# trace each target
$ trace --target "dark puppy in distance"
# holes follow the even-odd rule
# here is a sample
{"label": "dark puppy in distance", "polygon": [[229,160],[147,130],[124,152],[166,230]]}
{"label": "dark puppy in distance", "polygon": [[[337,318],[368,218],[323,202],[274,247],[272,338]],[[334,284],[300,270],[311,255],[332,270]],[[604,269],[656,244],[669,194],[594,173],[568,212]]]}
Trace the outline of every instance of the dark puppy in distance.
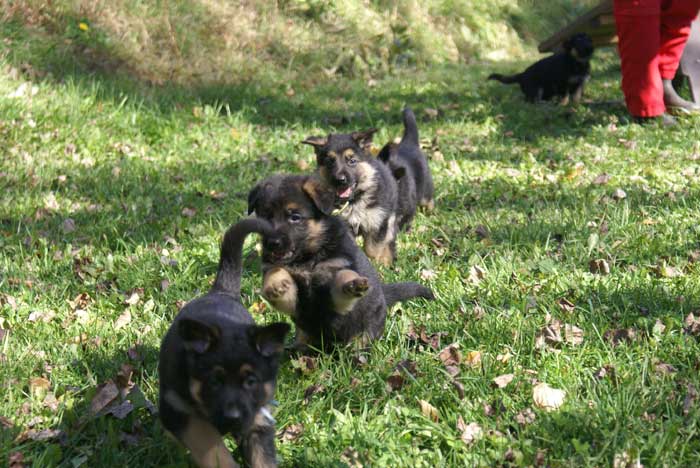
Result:
{"label": "dark puppy in distance", "polygon": [[271,226],[263,219],[246,219],[231,227],[224,236],[216,279],[209,293],[186,304],[173,321],[161,345],[158,370],[160,379],[159,409],[163,426],[190,450],[198,467],[225,468],[238,467],[221,438],[229,432],[235,438],[247,464],[253,468],[275,467],[276,462],[274,421],[266,407],[273,397],[280,353],[283,349],[283,341],[291,326],[285,323],[275,323],[265,326],[257,326],[249,313],[240,302],[240,286],[243,242],[247,235],[254,232],[266,235],[273,234]]}
{"label": "dark puppy in distance", "polygon": [[363,238],[363,247],[367,256],[387,266],[394,262],[396,251],[398,191],[397,183],[389,167],[370,154],[369,150],[376,128],[365,131],[342,134],[331,134],[325,137],[317,136],[308,137],[302,143],[314,146],[320,178],[335,191],[335,206],[340,209],[340,216],[348,222],[354,234]]}
{"label": "dark puppy in distance", "polygon": [[408,107],[403,110],[404,135],[399,143],[389,143],[382,148],[377,157],[389,167],[397,180],[398,188],[397,206],[398,222],[399,228],[409,230],[418,205],[430,211],[434,208],[434,188],[431,174],[425,154],[421,151],[417,124],[414,113]]}
{"label": "dark puppy in distance", "polygon": [[528,102],[534,102],[551,99],[555,97],[562,98],[562,104],[567,104],[570,99],[577,102],[582,98],[584,86],[590,76],[590,60],[594,50],[591,38],[586,34],[580,33],[574,35],[563,44],[563,51],[552,55],[541,60],[528,67],[524,72],[510,76],[506,76],[499,74],[493,74],[488,77],[489,80],[496,80],[506,84],[518,83]]}
{"label": "dark puppy in distance", "polygon": [[330,215],[334,207],[335,193],[314,176],[276,175],[259,182],[251,191],[248,198],[250,212],[269,221],[275,230],[275,236],[265,235],[263,239],[263,296],[277,309],[291,316],[297,327],[297,343],[300,347],[311,346],[321,349],[330,349],[335,343],[346,344],[357,338],[362,347],[383,334],[387,310],[394,303],[416,297],[434,299],[430,289],[413,282],[383,284],[366,256],[358,247],[345,222],[338,217]]}

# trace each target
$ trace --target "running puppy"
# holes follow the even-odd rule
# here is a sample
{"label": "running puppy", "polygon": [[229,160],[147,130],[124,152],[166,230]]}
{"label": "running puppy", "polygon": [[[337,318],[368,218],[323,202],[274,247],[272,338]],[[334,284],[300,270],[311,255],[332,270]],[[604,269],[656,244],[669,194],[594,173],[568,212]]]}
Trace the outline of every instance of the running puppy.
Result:
{"label": "running puppy", "polygon": [[323,181],[335,191],[334,206],[340,209],[340,216],[348,222],[354,234],[363,238],[363,247],[367,256],[386,266],[394,262],[396,251],[398,191],[397,183],[388,166],[372,156],[369,152],[375,128],[366,131],[347,134],[331,134],[325,137],[317,136],[308,137],[302,143],[313,146],[316,156],[319,174]]}
{"label": "running puppy", "polygon": [[272,223],[275,233],[263,237],[263,296],[277,309],[291,316],[297,327],[297,345],[328,349],[335,344],[346,344],[357,338],[362,346],[383,335],[387,309],[394,303],[416,297],[433,298],[432,291],[417,283],[396,283],[383,285],[368,259],[355,242],[345,222],[341,219],[330,214],[334,208],[335,193],[314,176],[276,175],[257,183],[248,196],[248,211]]}
{"label": "running puppy", "polygon": [[397,211],[399,228],[409,230],[418,205],[430,211],[434,208],[434,188],[431,174],[425,154],[421,151],[417,125],[414,113],[410,108],[405,108],[403,112],[404,134],[399,144],[389,143],[383,147],[377,158],[387,164],[397,181],[398,186]]}
{"label": "running puppy", "polygon": [[280,353],[283,349],[283,341],[291,326],[285,323],[276,323],[266,326],[257,326],[249,313],[240,302],[240,285],[243,241],[248,234],[254,232],[270,235],[273,229],[262,219],[246,219],[231,227],[224,236],[216,279],[209,293],[186,304],[175,318],[162,342],[158,369],[160,380],[159,409],[163,426],[189,449],[197,465],[204,468],[228,468],[237,466],[221,437],[230,432],[235,438],[248,465],[255,468],[276,467],[276,462],[274,421],[266,407],[273,397]]}
{"label": "running puppy", "polygon": [[537,102],[543,100],[549,100],[555,97],[562,97],[562,104],[567,104],[570,98],[576,103],[581,99],[584,87],[590,76],[590,60],[594,50],[591,39],[587,34],[579,33],[568,39],[563,45],[563,52],[556,53],[535,63],[519,74],[508,76],[493,74],[488,77],[489,80],[496,80],[507,84],[518,83],[528,102]]}

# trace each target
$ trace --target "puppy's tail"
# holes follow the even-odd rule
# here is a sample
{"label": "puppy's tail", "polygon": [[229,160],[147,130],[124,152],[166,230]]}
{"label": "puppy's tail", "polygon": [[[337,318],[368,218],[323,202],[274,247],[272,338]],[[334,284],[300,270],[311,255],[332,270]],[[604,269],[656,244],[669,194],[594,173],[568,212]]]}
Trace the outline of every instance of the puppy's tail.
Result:
{"label": "puppy's tail", "polygon": [[243,244],[247,236],[252,233],[258,233],[266,236],[270,236],[274,234],[274,230],[268,221],[260,218],[247,218],[235,224],[228,229],[225,234],[221,246],[221,251],[218,269],[215,281],[212,290],[223,292],[230,294],[237,298],[240,296],[240,288],[242,269],[242,256]]}
{"label": "puppy's tail", "polygon": [[403,114],[404,133],[402,137],[401,144],[408,143],[418,146],[419,142],[419,136],[417,124],[415,116],[412,110],[408,106],[403,110]]}
{"label": "puppy's tail", "polygon": [[392,306],[396,303],[417,297],[421,297],[430,300],[434,300],[433,292],[428,288],[416,282],[403,282],[401,283],[392,283],[382,285],[385,299],[388,308]]}
{"label": "puppy's tail", "polygon": [[494,73],[488,76],[488,80],[496,80],[502,83],[509,84],[515,83],[519,83],[520,81],[521,74],[511,75],[505,75]]}

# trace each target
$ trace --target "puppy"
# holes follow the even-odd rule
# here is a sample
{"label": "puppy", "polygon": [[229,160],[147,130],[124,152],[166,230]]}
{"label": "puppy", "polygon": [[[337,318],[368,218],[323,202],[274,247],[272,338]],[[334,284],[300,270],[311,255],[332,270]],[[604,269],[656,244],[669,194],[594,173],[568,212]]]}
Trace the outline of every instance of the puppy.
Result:
{"label": "puppy", "polygon": [[397,183],[388,166],[372,156],[369,151],[375,129],[347,134],[331,134],[326,137],[314,136],[306,138],[302,143],[313,146],[317,158],[318,172],[322,180],[335,190],[335,204],[340,210],[340,216],[347,221],[355,235],[363,237],[363,247],[367,256],[388,267],[394,260],[396,253],[398,190]]}
{"label": "puppy", "polygon": [[248,196],[248,211],[271,222],[275,232],[274,236],[265,235],[263,239],[263,296],[277,309],[291,316],[297,327],[297,344],[301,347],[310,346],[327,350],[335,344],[347,344],[357,337],[362,347],[382,335],[388,307],[399,301],[415,297],[433,298],[433,294],[428,288],[416,283],[398,283],[382,285],[374,268],[355,242],[346,224],[342,219],[330,215],[334,207],[335,193],[314,176],[276,175],[257,183]]}
{"label": "puppy", "polygon": [[581,33],[570,37],[563,45],[563,52],[554,54],[535,63],[519,74],[508,76],[497,74],[490,75],[487,79],[496,80],[506,84],[518,83],[528,102],[535,102],[543,100],[549,100],[555,97],[562,97],[562,104],[567,104],[570,98],[577,103],[582,97],[584,85],[590,76],[590,60],[594,50],[591,39],[587,34]]}
{"label": "puppy", "polygon": [[397,204],[398,224],[399,228],[408,230],[415,215],[417,204],[431,212],[434,207],[434,188],[431,174],[426,157],[420,148],[418,130],[415,116],[410,108],[405,108],[403,112],[404,134],[399,144],[390,143],[384,146],[378,155],[378,159],[386,163],[397,180],[398,190]]}
{"label": "puppy", "polygon": [[221,468],[238,467],[221,438],[228,433],[234,436],[248,465],[257,468],[276,466],[274,421],[265,405],[273,398],[280,354],[283,349],[283,341],[291,326],[285,323],[276,323],[266,326],[258,326],[240,301],[240,285],[243,241],[248,234],[254,232],[269,235],[273,233],[269,223],[260,219],[246,219],[231,227],[224,236],[216,279],[209,293],[186,304],[175,318],[161,344],[158,370],[160,379],[159,409],[163,426],[189,449],[197,465],[201,467]]}

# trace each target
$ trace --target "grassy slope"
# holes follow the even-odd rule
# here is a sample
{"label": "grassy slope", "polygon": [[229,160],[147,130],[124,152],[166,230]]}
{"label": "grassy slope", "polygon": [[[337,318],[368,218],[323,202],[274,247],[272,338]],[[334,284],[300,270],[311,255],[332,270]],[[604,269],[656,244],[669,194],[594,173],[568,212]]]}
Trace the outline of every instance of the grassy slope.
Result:
{"label": "grassy slope", "polygon": [[[618,453],[640,454],[644,466],[700,464],[697,405],[683,412],[688,383],[698,387],[698,339],[683,334],[683,318],[699,304],[697,265],[687,262],[687,252],[698,249],[698,120],[687,120],[682,128],[670,131],[627,125],[622,106],[589,104],[574,108],[524,105],[516,90],[483,82],[491,66],[446,65],[381,79],[370,89],[363,80],[341,80],[312,87],[293,81],[294,96],[285,95],[289,84],[272,82],[219,88],[143,90],[138,83],[102,75],[83,77],[80,66],[58,80],[35,80],[35,95],[9,99],[25,79],[5,69],[0,78],[1,199],[0,204],[0,315],[6,335],[2,342],[0,413],[15,425],[2,433],[1,457],[16,449],[37,466],[88,464],[98,466],[186,466],[189,457],[163,434],[157,420],[141,407],[121,421],[110,417],[84,418],[97,385],[116,374],[130,347],[139,342],[142,358],[133,379],[153,402],[157,395],[156,357],[159,341],[181,302],[206,289],[214,275],[219,237],[227,225],[244,216],[246,191],[259,177],[277,170],[298,172],[298,160],[313,161],[310,151],[296,143],[311,133],[377,126],[377,143],[400,135],[400,109],[409,103],[421,117],[425,108],[440,109],[439,118],[420,123],[438,190],[436,213],[418,216],[413,231],[400,238],[397,267],[380,271],[388,281],[416,279],[422,269],[435,271],[436,303],[407,303],[390,315],[384,339],[375,344],[362,367],[351,350],[320,358],[314,371],[299,374],[288,361],[283,367],[278,386],[278,428],[304,424],[300,438],[277,445],[285,466],[345,466],[355,450],[364,466],[451,466],[503,464],[509,448],[515,464],[534,464],[539,449],[550,466],[610,465]],[[462,363],[457,379],[466,389],[460,400],[434,350],[406,338],[410,326],[443,333],[441,346],[457,341],[463,353],[482,351],[482,364],[474,368]],[[560,353],[536,351],[534,341],[549,315],[584,329],[583,345],[565,345]],[[567,390],[565,407],[551,414],[535,409],[536,421],[521,427],[515,415],[532,406],[532,379]],[[597,103],[620,98],[613,56],[601,54],[588,97]],[[399,360],[415,361],[419,372],[399,392],[387,392],[386,381]],[[16,67],[36,55],[18,29],[4,28],[4,36],[17,39],[7,61]],[[37,430],[52,428],[65,431],[63,442],[12,442],[32,422]],[[243,287],[246,306],[260,306],[258,263],[251,256]],[[458,416],[491,432],[469,447],[460,440],[456,425]],[[57,411],[45,406],[43,392],[31,396],[29,380],[44,375],[59,403]],[[614,347],[603,336],[607,330],[635,327],[638,340]],[[123,301],[134,288],[144,288],[125,328],[115,329],[115,321],[129,307]],[[69,55],[46,56],[24,72],[41,71],[48,57],[56,59],[53,70],[70,70]],[[589,274],[589,259],[607,259],[612,274],[605,276]],[[86,317],[66,302],[81,293],[90,295]],[[440,412],[436,423],[422,415],[418,401],[427,400]],[[655,267],[665,264],[682,269],[682,277],[660,278]],[[502,390],[492,387],[491,378],[513,372],[516,379]],[[320,382],[326,389],[304,402],[305,388]],[[661,376],[654,368],[659,362],[673,365],[677,372]],[[486,271],[480,283],[467,279],[473,265]],[[36,312],[56,312],[49,322],[28,320]],[[555,303],[564,296],[577,306],[570,314]],[[613,366],[615,377],[595,378],[602,366]],[[590,183],[601,172],[612,176],[607,186]],[[474,233],[476,225],[485,225],[491,234],[483,241]],[[262,323],[281,318],[269,311],[255,317]],[[625,200],[611,200],[615,188],[626,190]],[[75,232],[63,232],[66,218],[75,220]],[[136,435],[134,447],[123,442],[123,433]],[[211,200],[211,190],[227,193],[222,201]],[[507,351],[513,356],[504,364],[495,358]],[[75,264],[90,259],[78,277]],[[197,210],[192,218],[182,215],[185,207]],[[653,329],[657,318],[667,327]]]}

